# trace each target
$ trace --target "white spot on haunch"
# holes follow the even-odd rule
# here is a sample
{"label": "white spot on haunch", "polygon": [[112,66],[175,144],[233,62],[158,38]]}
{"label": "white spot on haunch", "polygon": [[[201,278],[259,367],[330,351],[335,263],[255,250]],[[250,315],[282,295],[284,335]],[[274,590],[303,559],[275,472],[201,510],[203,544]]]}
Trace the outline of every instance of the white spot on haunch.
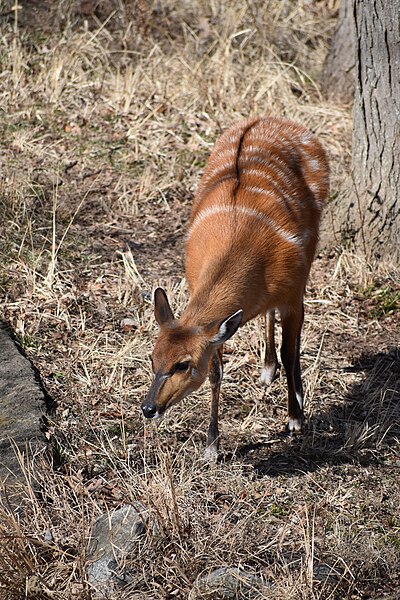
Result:
{"label": "white spot on haunch", "polygon": [[319,183],[310,183],[309,186],[310,190],[316,195],[320,193],[320,188]]}
{"label": "white spot on haunch", "polygon": [[307,168],[312,171],[316,171],[321,170],[322,166],[320,161],[318,159],[312,158],[311,158],[307,156],[306,161],[307,159]]}

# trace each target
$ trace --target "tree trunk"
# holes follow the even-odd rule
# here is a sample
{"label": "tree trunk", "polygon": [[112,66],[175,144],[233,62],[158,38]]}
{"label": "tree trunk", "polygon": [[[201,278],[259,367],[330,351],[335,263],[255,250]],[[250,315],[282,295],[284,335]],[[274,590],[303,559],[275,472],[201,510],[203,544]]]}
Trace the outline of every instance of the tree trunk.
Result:
{"label": "tree trunk", "polygon": [[330,50],[326,58],[320,81],[325,95],[342,101],[349,102],[353,99],[354,93],[355,59],[355,37],[353,15],[353,0],[341,0],[336,29],[331,44]]}
{"label": "tree trunk", "polygon": [[352,221],[351,226],[355,234],[355,244],[370,256],[400,260],[400,25],[398,0],[354,0],[354,17],[356,28],[356,83],[353,116],[354,120],[353,139],[352,168],[356,197],[354,201]]}

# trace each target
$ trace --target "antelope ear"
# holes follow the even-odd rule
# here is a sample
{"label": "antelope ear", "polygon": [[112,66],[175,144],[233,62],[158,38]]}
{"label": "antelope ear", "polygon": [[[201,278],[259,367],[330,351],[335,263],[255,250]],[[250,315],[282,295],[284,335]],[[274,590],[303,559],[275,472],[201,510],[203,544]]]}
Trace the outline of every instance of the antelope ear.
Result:
{"label": "antelope ear", "polygon": [[232,337],[239,327],[241,323],[243,315],[243,310],[241,309],[236,312],[223,321],[220,325],[216,334],[211,338],[210,342],[214,345],[221,345],[231,337]]}
{"label": "antelope ear", "polygon": [[160,326],[174,319],[174,316],[170,307],[167,296],[164,290],[160,287],[155,290],[154,295],[154,312],[155,318],[157,322]]}

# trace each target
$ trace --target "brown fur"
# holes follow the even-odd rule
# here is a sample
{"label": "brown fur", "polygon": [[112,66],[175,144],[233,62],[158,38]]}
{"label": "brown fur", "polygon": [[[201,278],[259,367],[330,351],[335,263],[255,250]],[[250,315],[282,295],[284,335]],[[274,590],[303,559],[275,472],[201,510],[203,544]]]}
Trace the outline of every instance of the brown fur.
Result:
{"label": "brown fur", "polygon": [[[301,237],[306,228],[312,233],[305,247],[306,259],[299,269],[298,250],[266,225],[242,215],[235,228],[232,218],[230,234],[222,236],[221,231],[228,217],[222,213],[206,220],[194,230],[187,241],[186,254],[186,274],[190,289],[191,301],[182,322],[190,322],[201,307],[200,319],[204,322],[225,316],[241,308],[245,309],[242,323],[271,308],[281,306],[283,297],[288,307],[304,288],[316,248],[321,210],[320,203],[325,199],[328,189],[328,168],[325,153],[317,139],[312,135],[312,144],[303,145],[300,140],[309,133],[306,129],[290,121],[269,118],[248,120],[233,125],[216,143],[199,187],[191,214],[189,228],[202,210],[213,205],[232,205],[234,189],[237,185],[235,153],[228,162],[226,156],[220,157],[221,152],[237,148],[242,136],[241,151],[238,161],[240,178],[236,198],[236,205],[251,208],[263,213],[288,232]],[[243,169],[256,167],[270,178],[271,184],[259,176],[242,173]],[[293,191],[299,200],[290,204],[290,210],[285,210],[278,201],[285,197],[293,197]],[[312,171],[307,167],[307,156],[318,161],[320,169]],[[264,189],[268,194],[255,194],[248,190],[252,186]],[[227,163],[227,168],[216,177],[211,172]],[[260,147],[260,152],[249,154],[249,145]],[[311,192],[309,184],[318,186],[317,195]],[[282,170],[286,176],[286,182],[282,177]]]}
{"label": "brown fur", "polygon": [[[212,388],[212,421],[209,432],[209,444],[217,446],[218,429],[217,425],[219,384],[222,376],[222,334],[233,335],[241,319],[241,324],[266,311],[280,310],[283,330],[282,358],[287,373],[289,393],[289,429],[298,430],[302,422],[302,390],[299,361],[300,332],[303,318],[303,294],[316,247],[322,205],[328,191],[328,166],[325,153],[317,139],[303,127],[290,121],[266,117],[249,119],[235,124],[216,142],[193,203],[186,246],[185,266],[191,299],[180,320],[175,322],[164,291],[156,291],[156,317],[162,329],[153,352],[153,368],[155,373],[164,374],[168,380],[160,389],[154,383],[150,395],[158,414],[201,385],[209,371]],[[273,370],[277,368],[276,354],[273,349],[273,320],[268,332],[269,361]],[[176,372],[176,364],[189,360],[188,373]],[[148,399],[142,404],[143,411],[150,404]],[[221,325],[231,314],[234,318]]]}

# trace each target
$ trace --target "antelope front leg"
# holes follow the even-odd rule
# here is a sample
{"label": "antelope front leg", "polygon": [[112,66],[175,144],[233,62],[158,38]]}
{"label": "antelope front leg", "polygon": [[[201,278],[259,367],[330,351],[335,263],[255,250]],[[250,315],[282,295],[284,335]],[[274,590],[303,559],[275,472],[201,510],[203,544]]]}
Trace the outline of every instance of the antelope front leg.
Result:
{"label": "antelope front leg", "polygon": [[220,388],[223,375],[223,371],[222,354],[223,350],[221,346],[216,351],[212,357],[209,364],[209,379],[211,387],[211,399],[210,422],[207,439],[207,446],[205,452],[205,459],[211,462],[216,462],[218,453],[219,443],[218,416],[219,400]]}
{"label": "antelope front leg", "polygon": [[300,335],[304,316],[303,301],[296,311],[281,315],[282,319],[282,340],[281,357],[286,373],[288,389],[288,424],[287,428],[289,433],[301,432],[304,420],[303,404],[304,404],[300,364]]}
{"label": "antelope front leg", "polygon": [[278,363],[275,345],[275,309],[266,312],[265,319],[265,355],[264,366],[261,372],[260,380],[265,386],[269,386],[275,379],[277,375]]}

